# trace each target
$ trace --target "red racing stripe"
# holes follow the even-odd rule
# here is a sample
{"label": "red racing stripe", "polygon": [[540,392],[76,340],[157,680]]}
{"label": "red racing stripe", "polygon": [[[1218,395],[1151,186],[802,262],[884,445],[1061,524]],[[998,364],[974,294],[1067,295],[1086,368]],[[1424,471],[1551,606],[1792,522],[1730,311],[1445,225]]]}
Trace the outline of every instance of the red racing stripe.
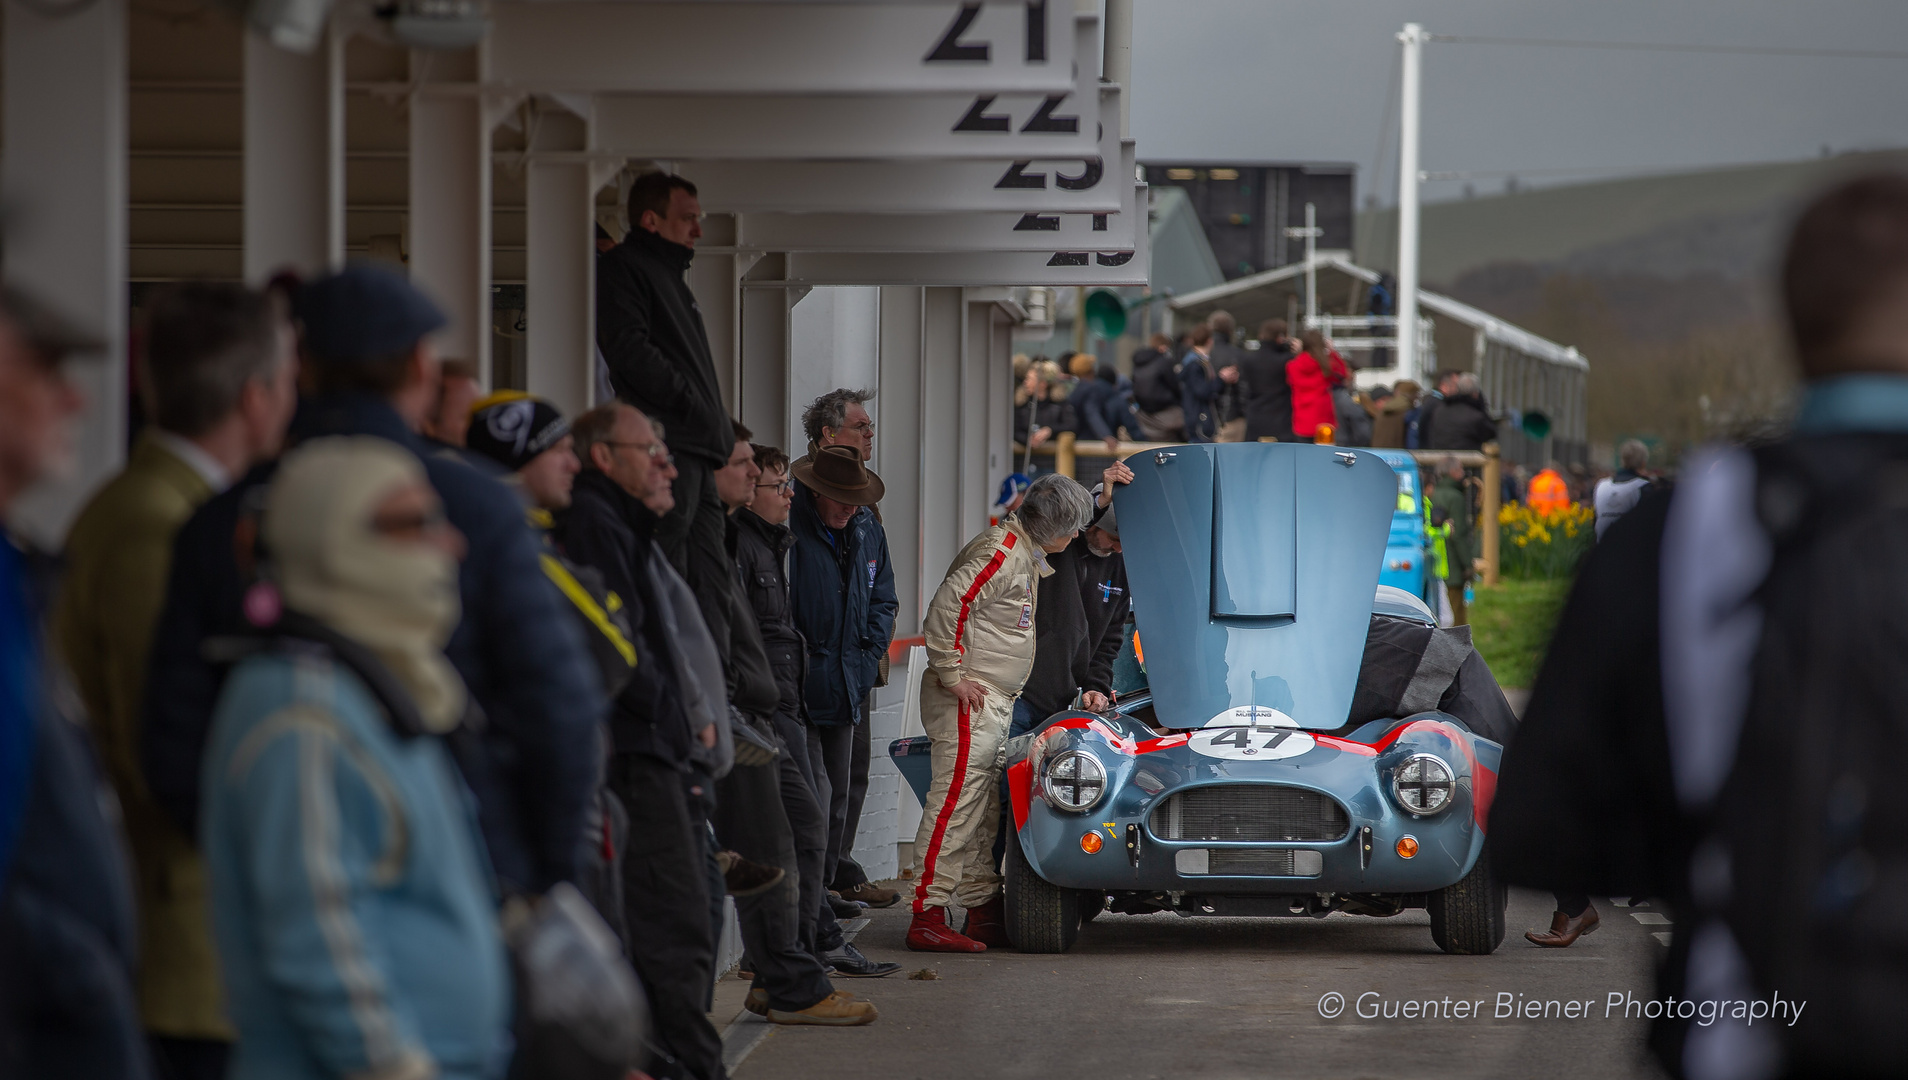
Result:
{"label": "red racing stripe", "polygon": [[1015,536],[1011,531],[1006,534],[1003,547],[997,549],[988,563],[976,577],[962,598],[954,635],[954,645],[957,652],[964,655],[964,631],[972,602],[984,586],[1002,565],[1007,554],[1015,544]]}
{"label": "red racing stripe", "polygon": [[965,705],[960,705],[958,710],[957,753],[950,784],[942,806],[937,815],[924,858],[921,878],[917,885],[917,894],[913,909],[916,914],[924,912],[930,882],[934,879],[935,870],[946,829],[963,787],[971,743],[970,713]]}

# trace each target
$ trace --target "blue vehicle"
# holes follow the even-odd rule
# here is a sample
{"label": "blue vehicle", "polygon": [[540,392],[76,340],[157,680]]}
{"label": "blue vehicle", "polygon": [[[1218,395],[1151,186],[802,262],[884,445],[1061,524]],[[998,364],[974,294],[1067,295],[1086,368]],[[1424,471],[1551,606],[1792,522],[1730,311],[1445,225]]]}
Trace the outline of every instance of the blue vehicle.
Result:
{"label": "blue vehicle", "polygon": [[1419,466],[1409,451],[1383,449],[1369,451],[1387,463],[1397,475],[1397,497],[1379,579],[1381,584],[1397,588],[1422,599],[1435,610],[1437,599],[1434,592],[1436,580],[1429,575],[1427,541]]}
{"label": "blue vehicle", "polygon": [[[1490,874],[1484,831],[1502,746],[1435,708],[1358,724],[1348,722],[1375,615],[1424,638],[1443,633],[1415,595],[1378,585],[1379,569],[1397,503],[1400,474],[1374,453],[1313,445],[1238,443],[1172,447],[1129,458],[1136,479],[1115,495],[1150,687],[1124,697],[1106,714],[1066,710],[1009,746],[1005,783],[1011,809],[1006,871],[1006,915],[1010,936],[1023,952],[1062,952],[1099,912],[1322,917],[1336,911],[1383,917],[1426,907],[1435,943],[1448,953],[1490,954],[1503,938],[1506,891]],[[920,749],[897,743],[893,750],[905,773]]]}

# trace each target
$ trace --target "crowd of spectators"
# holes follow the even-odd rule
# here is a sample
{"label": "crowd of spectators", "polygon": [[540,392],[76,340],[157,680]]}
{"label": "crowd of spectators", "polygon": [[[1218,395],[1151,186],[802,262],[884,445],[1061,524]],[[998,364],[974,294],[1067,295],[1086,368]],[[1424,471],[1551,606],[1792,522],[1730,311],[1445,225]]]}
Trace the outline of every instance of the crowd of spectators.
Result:
{"label": "crowd of spectators", "polygon": [[[898,604],[879,509],[868,393],[837,389],[806,410],[804,454],[760,444],[721,404],[702,319],[683,278],[700,231],[695,186],[654,173],[632,186],[629,237],[600,253],[598,346],[613,399],[574,417],[517,390],[484,395],[476,368],[436,354],[442,312],[400,274],[366,264],[261,291],[234,284],[167,285],[144,304],[137,375],[147,420],[121,473],[91,497],[68,536],[61,573],[0,544],[0,880],[0,1071],[7,1075],[129,1078],[621,1076],[633,1066],[655,1077],[721,1078],[722,1041],[708,1018],[727,894],[741,930],[749,1009],[778,1024],[859,1025],[878,1019],[874,1004],[836,985],[900,969],[860,954],[841,924],[867,907],[899,903],[851,857],[869,770],[868,711],[886,672]],[[0,508],[57,468],[77,399],[58,365],[97,346],[27,295],[0,294]],[[538,983],[564,925],[567,989]],[[550,1030],[575,1039],[549,1057]],[[524,1062],[570,1061],[554,1073]]]}
{"label": "crowd of spectators", "polygon": [[1020,472],[1031,477],[1044,471],[1034,456],[1064,433],[1105,444],[1108,454],[1116,454],[1122,441],[1186,442],[1293,441],[1407,449],[1476,450],[1497,438],[1497,423],[1473,373],[1452,371],[1439,374],[1428,391],[1410,378],[1361,390],[1354,383],[1351,368],[1322,332],[1309,329],[1294,339],[1284,319],[1263,322],[1255,341],[1238,344],[1236,321],[1228,312],[1218,311],[1175,338],[1156,332],[1132,354],[1129,377],[1115,365],[1083,352],[1067,355],[1060,361],[1022,355],[1015,357],[1014,439],[1021,451]]}

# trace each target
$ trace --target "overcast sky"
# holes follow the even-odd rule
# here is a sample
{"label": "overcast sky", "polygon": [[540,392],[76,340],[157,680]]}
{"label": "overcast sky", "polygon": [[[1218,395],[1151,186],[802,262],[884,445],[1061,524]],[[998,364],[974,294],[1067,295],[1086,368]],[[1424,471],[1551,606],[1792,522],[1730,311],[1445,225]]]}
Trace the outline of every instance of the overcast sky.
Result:
{"label": "overcast sky", "polygon": [[[1446,34],[1908,51],[1908,3],[1894,0],[1135,0],[1133,132],[1141,158],[1355,162],[1361,194],[1373,191],[1373,169],[1383,135],[1382,199],[1396,202],[1396,31],[1409,19]],[[1425,46],[1422,168],[1429,171],[1518,172],[1520,183],[1549,183],[1725,164],[1789,160],[1835,151],[1908,146],[1908,60],[1728,56],[1434,43]],[[1459,197],[1464,181],[1427,183],[1427,199]],[[1480,195],[1504,190],[1501,174],[1470,180]],[[1600,169],[1565,177],[1542,170]]]}

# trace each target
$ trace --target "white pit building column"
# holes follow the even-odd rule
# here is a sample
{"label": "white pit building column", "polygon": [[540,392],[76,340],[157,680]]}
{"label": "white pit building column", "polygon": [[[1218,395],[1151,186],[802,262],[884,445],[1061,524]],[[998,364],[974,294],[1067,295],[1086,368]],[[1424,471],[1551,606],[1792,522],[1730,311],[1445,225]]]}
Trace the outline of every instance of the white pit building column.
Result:
{"label": "white pit building column", "polygon": [[590,407],[593,392],[595,353],[595,263],[592,168],[586,156],[587,126],[585,119],[540,98],[532,105],[539,110],[527,173],[527,267],[526,272],[527,392],[549,400],[567,415],[576,416]]}
{"label": "white pit building column", "polygon": [[333,27],[309,56],[280,49],[250,30],[244,37],[244,150],[243,267],[246,280],[256,286],[283,269],[312,277],[343,266],[345,245],[343,35]]}
{"label": "white pit building column", "polygon": [[411,53],[412,76],[425,78],[410,100],[409,145],[409,264],[412,281],[443,308],[449,324],[439,336],[440,354],[477,365],[481,385],[491,386],[491,127],[483,100],[471,90],[479,79],[475,50],[462,53]]}
{"label": "white pit building column", "polygon": [[50,18],[28,4],[9,1],[4,9],[4,157],[0,169],[0,197],[11,214],[5,242],[5,276],[106,342],[102,355],[77,358],[66,370],[85,395],[86,407],[76,432],[76,474],[36,488],[17,504],[8,522],[39,544],[56,549],[80,505],[124,461],[126,416],[127,230],[127,69],[125,0],[103,0]]}

